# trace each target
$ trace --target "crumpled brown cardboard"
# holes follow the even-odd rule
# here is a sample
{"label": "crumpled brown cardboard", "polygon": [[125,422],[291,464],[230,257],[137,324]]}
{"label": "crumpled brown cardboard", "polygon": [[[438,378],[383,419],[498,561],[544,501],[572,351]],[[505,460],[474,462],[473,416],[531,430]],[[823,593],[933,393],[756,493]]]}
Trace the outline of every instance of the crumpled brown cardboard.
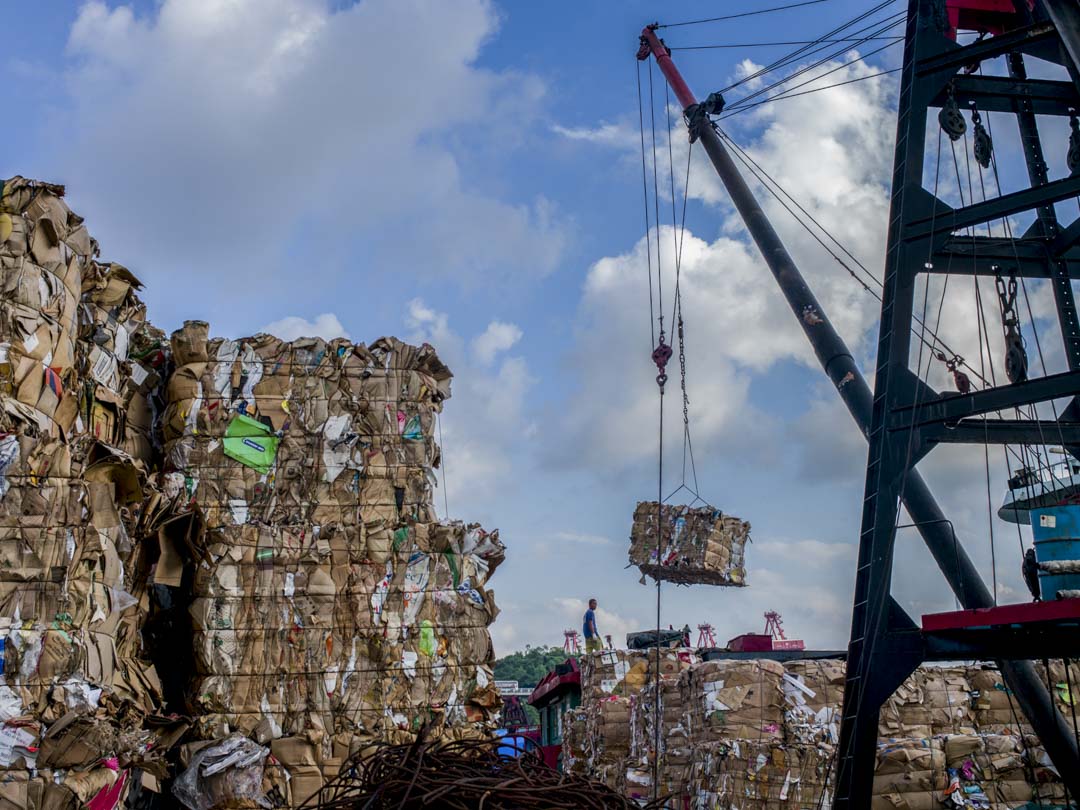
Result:
{"label": "crumpled brown cardboard", "polygon": [[[161,523],[154,583],[175,586],[185,580],[185,566],[192,566],[192,644],[197,676],[189,697],[197,735],[211,739],[236,730],[275,752],[266,776],[271,792],[293,807],[320,787],[340,742],[406,738],[425,724],[433,735],[486,734],[502,704],[492,679],[493,654],[488,629],[498,612],[487,583],[505,553],[497,534],[473,524],[438,522],[434,507],[435,470],[440,462],[434,419],[450,393],[450,374],[430,346],[411,346],[387,337],[368,345],[309,338],[285,342],[266,334],[235,340],[211,338],[206,322],[189,322],[171,337],[177,367],[167,382],[165,490],[194,520]],[[315,749],[312,757],[296,755],[300,739]],[[249,453],[225,442],[254,441]]]}
{"label": "crumpled brown cardboard", "polygon": [[642,583],[646,575],[662,580],[687,584],[695,583],[728,586],[743,586],[747,585],[743,549],[750,536],[750,524],[710,506],[693,507],[653,502],[639,502],[635,511],[630,539],[629,560],[642,571]]}
{"label": "crumpled brown cardboard", "polygon": [[[60,807],[89,800],[116,786],[116,801],[123,800],[128,765],[141,759],[147,743],[142,719],[160,706],[160,686],[141,642],[145,578],[141,539],[147,502],[155,489],[148,476],[155,459],[153,408],[161,403],[162,334],[147,322],[136,279],[123,266],[96,262],[98,248],[81,219],[64,204],[63,187],[16,177],[4,182],[0,194],[0,640],[3,644],[3,684],[0,689],[0,781],[11,786],[2,801],[11,806]],[[124,763],[119,770],[98,764],[108,757]],[[35,767],[42,776],[21,776]]]}

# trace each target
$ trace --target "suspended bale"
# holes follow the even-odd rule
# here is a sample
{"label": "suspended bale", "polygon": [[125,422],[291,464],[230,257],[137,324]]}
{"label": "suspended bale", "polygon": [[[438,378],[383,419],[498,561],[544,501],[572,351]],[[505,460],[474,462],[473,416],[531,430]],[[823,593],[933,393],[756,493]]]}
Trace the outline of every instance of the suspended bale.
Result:
{"label": "suspended bale", "polygon": [[749,540],[750,523],[709,506],[692,507],[641,501],[635,510],[629,554],[630,563],[638,567],[643,574],[664,581],[687,584],[705,584],[742,587],[746,585],[746,573],[744,563],[744,545]]}

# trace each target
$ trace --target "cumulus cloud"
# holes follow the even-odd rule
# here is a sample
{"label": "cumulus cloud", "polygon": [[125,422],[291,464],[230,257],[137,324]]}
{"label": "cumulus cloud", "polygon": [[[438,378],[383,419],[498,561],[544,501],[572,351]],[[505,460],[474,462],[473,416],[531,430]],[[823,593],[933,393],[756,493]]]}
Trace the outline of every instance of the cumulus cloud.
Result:
{"label": "cumulus cloud", "polygon": [[[448,497],[452,515],[465,515],[471,520],[488,520],[498,514],[497,504],[514,491],[517,479],[513,474],[514,460],[528,453],[536,428],[527,411],[527,396],[536,382],[524,357],[505,353],[518,341],[494,340],[500,352],[476,352],[477,341],[491,345],[491,334],[522,334],[515,324],[493,321],[479,334],[469,339],[460,335],[452,328],[448,315],[429,306],[419,298],[409,302],[406,315],[407,339],[413,342],[428,342],[437,347],[441,357],[454,373],[453,396],[442,419]],[[487,362],[477,362],[477,355]]]}
{"label": "cumulus cloud", "polygon": [[[655,442],[641,440],[656,431],[656,387],[649,355],[649,326],[646,322],[649,264],[657,273],[657,252],[669,311],[675,279],[675,255],[681,251],[680,283],[687,338],[688,389],[695,447],[732,450],[750,443],[768,444],[768,419],[750,395],[755,381],[782,361],[793,360],[818,369],[812,350],[700,147],[695,152],[686,193],[717,213],[719,236],[710,240],[688,231],[682,237],[669,225],[656,230],[625,252],[599,259],[588,270],[580,310],[573,367],[580,387],[564,418],[569,458],[603,458],[611,467],[635,462],[655,452]],[[747,130],[734,128],[749,155],[801,202],[805,209],[879,276],[887,222],[894,86],[885,79],[851,84],[746,114]],[[832,321],[866,365],[879,306],[759,184],[756,194]],[[617,137],[606,127],[594,132],[572,131],[578,139],[609,143],[617,149],[635,149],[635,139]],[[814,428],[820,428],[822,418],[837,418],[835,432],[856,443],[861,440],[850,419],[836,410],[819,410]],[[676,166],[686,165],[688,147],[681,119],[672,131]],[[877,71],[859,64],[832,75],[829,80],[841,81]],[[679,445],[681,428],[675,418],[672,440]],[[754,64],[741,65],[741,76],[752,74]],[[671,312],[667,311],[668,340],[672,343]],[[667,369],[672,376],[678,371],[674,359]],[[800,410],[814,406],[808,399]]]}
{"label": "cumulus cloud", "polygon": [[164,0],[141,12],[119,3],[92,0],[83,4],[68,36],[70,119],[80,121],[52,145],[58,173],[69,182],[81,210],[93,216],[95,232],[105,246],[123,245],[126,260],[165,273],[182,269],[192,294],[206,298],[247,278],[236,267],[257,268],[261,282],[301,275],[281,259],[303,234],[316,248],[300,259],[305,285],[319,284],[361,250],[363,270],[472,278],[547,273],[559,263],[565,241],[562,215],[543,196],[502,197],[478,185],[463,169],[466,141],[480,147],[491,162],[509,154],[514,142],[500,131],[498,111],[513,103],[516,125],[537,109],[546,89],[534,75],[488,71],[475,65],[480,48],[497,32],[498,14],[490,1],[366,0],[345,5],[324,0]]}
{"label": "cumulus cloud", "polygon": [[291,341],[303,337],[320,337],[328,340],[341,337],[350,338],[348,333],[336,315],[332,313],[323,313],[310,320],[297,316],[288,316],[266,325],[260,331],[272,334],[286,341]]}
{"label": "cumulus cloud", "polygon": [[609,545],[612,541],[608,538],[604,536],[586,533],[570,531],[559,531],[554,534],[554,538],[560,542],[577,544],[596,545]]}
{"label": "cumulus cloud", "polygon": [[498,354],[511,348],[522,338],[522,331],[514,324],[492,321],[484,332],[473,339],[472,344],[473,353],[482,365],[490,365]]}

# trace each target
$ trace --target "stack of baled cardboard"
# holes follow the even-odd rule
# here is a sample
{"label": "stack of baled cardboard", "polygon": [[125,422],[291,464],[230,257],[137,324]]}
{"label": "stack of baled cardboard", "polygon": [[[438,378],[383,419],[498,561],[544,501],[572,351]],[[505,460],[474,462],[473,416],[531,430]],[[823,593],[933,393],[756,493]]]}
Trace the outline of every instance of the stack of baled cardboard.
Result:
{"label": "stack of baled cardboard", "polygon": [[[648,666],[646,684],[632,700],[632,744],[627,773],[628,788],[637,790],[640,797],[651,798],[654,776],[659,775],[660,795],[679,795],[687,793],[692,759],[692,742],[686,719],[685,695],[680,685],[680,675],[697,662],[694,654],[687,650],[661,650],[658,655],[656,649],[645,651]],[[659,678],[654,675],[658,670]]]}
{"label": "stack of baled cardboard", "polygon": [[265,334],[239,340],[209,339],[206,323],[189,322],[171,337],[176,369],[170,380],[165,422],[168,489],[184,499],[193,516],[182,549],[172,548],[169,557],[190,555],[194,569],[191,608],[197,678],[191,693],[200,738],[219,741],[237,732],[267,746],[289,775],[276,785],[290,806],[300,804],[354,752],[380,740],[406,740],[426,726],[429,736],[464,737],[488,734],[501,703],[493,684],[489,626],[498,612],[486,583],[504,556],[498,536],[475,525],[437,522],[433,504],[434,470],[439,461],[434,421],[450,391],[450,374],[430,346],[414,347],[386,337],[368,346],[343,340],[301,339],[289,343]]}
{"label": "stack of baled cardboard", "polygon": [[[692,651],[663,651],[659,682],[661,701],[660,751],[656,751],[654,718],[657,681],[645,667],[647,682],[631,691],[619,683],[620,697],[585,685],[581,716],[603,718],[592,726],[603,734],[586,742],[591,763],[600,763],[605,774],[617,775],[620,759],[625,765],[625,777],[618,787],[634,798],[652,798],[653,765],[659,755],[661,774],[658,795],[669,796],[671,808],[738,808],[742,810],[816,810],[830,807],[845,673],[842,661],[830,660],[773,661],[745,659],[690,662]],[[1063,787],[1037,739],[1003,723],[1005,708],[985,707],[985,691],[1008,698],[997,672],[987,667],[920,667],[882,709],[872,810],[929,810],[944,807],[1001,810],[1034,806],[1057,807],[1064,797]],[[591,653],[583,662],[583,672],[611,671],[612,664],[640,654],[649,662],[656,651]],[[1050,672],[1051,682],[1069,683],[1062,668]],[[679,702],[673,700],[671,673],[678,672]],[[624,732],[614,725],[627,721],[631,742],[628,754]],[[1058,689],[1063,704],[1070,694]],[[605,702],[619,707],[604,710]]]}
{"label": "stack of baled cardboard", "polygon": [[206,323],[189,322],[169,339],[147,322],[136,276],[119,264],[100,261],[98,245],[63,199],[63,187],[14,177],[0,190],[0,797],[5,808],[106,810],[168,790],[191,809],[299,805],[348,757],[381,740],[411,740],[423,726],[435,738],[475,737],[491,732],[501,703],[492,683],[490,625],[498,613],[488,581],[505,554],[498,535],[477,525],[437,520],[432,500],[439,457],[434,421],[450,391],[451,374],[432,349],[385,338],[366,346],[342,340],[211,339]]}
{"label": "stack of baled cardboard", "polygon": [[750,524],[709,506],[693,507],[653,502],[640,502],[635,510],[630,539],[629,560],[645,575],[661,580],[686,584],[694,583],[733,586],[746,586],[744,548],[750,534]]}
{"label": "stack of baled cardboard", "polygon": [[121,265],[97,262],[98,248],[81,219],[65,205],[63,187],[15,177],[3,183],[0,199],[0,665],[0,798],[10,808],[112,807],[125,796],[138,766],[151,786],[165,773],[157,736],[146,722],[161,706],[160,683],[140,635],[147,615],[146,574],[152,562],[142,541],[164,506],[153,484],[154,459],[153,424],[165,360],[160,333],[146,322],[137,279]]}

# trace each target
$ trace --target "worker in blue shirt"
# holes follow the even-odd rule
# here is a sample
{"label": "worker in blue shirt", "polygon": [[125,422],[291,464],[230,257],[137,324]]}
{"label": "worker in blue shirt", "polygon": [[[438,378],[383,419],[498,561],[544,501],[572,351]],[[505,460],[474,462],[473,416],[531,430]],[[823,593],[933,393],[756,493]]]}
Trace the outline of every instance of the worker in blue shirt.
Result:
{"label": "worker in blue shirt", "polygon": [[588,608],[584,615],[583,622],[583,633],[585,640],[585,648],[587,654],[602,649],[601,639],[597,629],[596,623],[595,612],[598,604],[596,598],[591,598],[588,603]]}

